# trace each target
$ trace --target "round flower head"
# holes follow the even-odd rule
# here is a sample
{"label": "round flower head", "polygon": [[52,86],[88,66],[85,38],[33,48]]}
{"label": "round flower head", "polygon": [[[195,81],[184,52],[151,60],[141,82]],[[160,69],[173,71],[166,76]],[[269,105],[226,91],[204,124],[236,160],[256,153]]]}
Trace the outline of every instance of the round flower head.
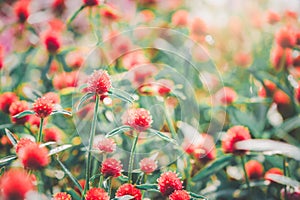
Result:
{"label": "round flower head", "polygon": [[130,184],[126,183],[128,184],[124,184],[120,186],[116,193],[116,197],[121,197],[126,195],[130,195],[134,197],[132,200],[141,200],[142,198],[142,196],[140,190],[136,188],[135,187],[134,185]]}
{"label": "round flower head", "polygon": [[111,87],[111,79],[107,71],[101,70],[97,70],[99,71],[94,71],[92,75],[91,74],[88,80],[88,85],[87,90],[88,92],[97,93],[95,94],[101,95],[107,93]]}
{"label": "round flower head", "polygon": [[135,108],[127,110],[125,113],[122,118],[124,124],[130,126],[138,131],[144,131],[151,127],[152,119],[152,117],[149,111],[143,108]]}
{"label": "round flower head", "polygon": [[267,180],[271,181],[271,180],[268,176],[271,174],[284,175],[283,171],[281,169],[277,168],[272,168],[270,169],[266,172],[264,176],[265,180]]}
{"label": "round flower head", "polygon": [[16,94],[12,92],[6,92],[0,95],[0,110],[4,112],[5,113],[9,114],[9,108],[13,102],[18,100],[18,98]]}
{"label": "round flower head", "polygon": [[99,0],[83,0],[83,3],[87,6],[95,6],[99,4]]}
{"label": "round flower head", "polygon": [[61,138],[62,134],[63,134],[61,130],[55,127],[50,127],[52,128],[45,128],[44,131],[44,141],[46,142],[53,141],[58,142]]}
{"label": "round flower head", "polygon": [[56,193],[53,197],[53,200],[72,200],[71,195],[64,192],[58,192],[60,193]]}
{"label": "round flower head", "polygon": [[104,189],[100,188],[93,188],[91,189],[88,191],[87,191],[85,200],[109,200],[108,192],[107,194]]}
{"label": "round flower head", "polygon": [[182,183],[180,179],[178,177],[176,173],[172,172],[166,172],[162,174],[161,174],[160,178],[157,179],[158,184],[160,192],[165,196],[167,196],[171,194],[176,190],[180,190],[184,187],[182,187]]}
{"label": "round flower head", "polygon": [[19,22],[21,23],[25,23],[25,22],[29,16],[30,12],[29,13],[29,8],[30,0],[19,0],[21,1],[16,2],[14,6],[14,10],[15,14],[17,17]]}
{"label": "round flower head", "polygon": [[104,138],[98,142],[97,147],[100,151],[102,151],[106,153],[111,153],[115,151],[116,149],[116,144],[113,139],[109,138]]}
{"label": "round flower head", "polygon": [[284,27],[277,32],[276,37],[276,43],[283,48],[292,48],[296,43],[296,35],[294,31],[290,28]]}
{"label": "round flower head", "polygon": [[177,190],[173,192],[169,197],[170,200],[190,200],[191,198],[188,192],[184,190]]}
{"label": "round flower head", "polygon": [[29,107],[27,103],[28,102],[21,100],[23,101],[16,101],[12,103],[9,109],[9,111],[11,116],[12,122],[16,123],[17,124],[24,124],[29,120],[29,116],[25,116],[20,118],[15,118],[14,116],[24,111],[29,109]]}
{"label": "round flower head", "polygon": [[17,154],[25,147],[29,145],[35,144],[33,141],[27,138],[21,138],[17,144],[16,147],[16,152]]}
{"label": "round flower head", "polygon": [[54,104],[59,104],[60,102],[60,98],[58,94],[53,92],[49,92],[47,93],[42,97],[44,97]]}
{"label": "round flower head", "polygon": [[234,153],[238,154],[246,152],[241,150],[236,150],[235,146],[235,143],[241,141],[251,139],[251,136],[249,132],[248,128],[247,128],[243,126],[234,126],[228,130],[223,140],[222,141],[222,148],[225,153]]}
{"label": "round flower head", "polygon": [[236,100],[237,96],[236,92],[231,88],[227,87],[223,87],[225,88],[222,88],[215,94],[217,101],[224,105],[228,105],[232,103]]}
{"label": "round flower head", "polygon": [[44,118],[48,116],[52,113],[53,109],[53,101],[45,97],[41,97],[43,98],[38,98],[34,103],[32,108],[36,115],[41,118]]}
{"label": "round flower head", "polygon": [[0,192],[0,196],[5,200],[23,200],[28,192],[34,190],[34,187],[29,175],[24,171],[15,169],[10,169],[10,170],[6,172],[1,176],[0,181],[0,188],[1,188]]}
{"label": "round flower head", "polygon": [[106,177],[112,176],[113,177],[117,177],[121,175],[121,171],[123,166],[122,166],[121,162],[113,158],[107,158],[107,159],[103,161],[101,169],[101,173]]}
{"label": "round flower head", "polygon": [[47,31],[42,35],[43,43],[49,53],[54,54],[58,52],[61,46],[61,35],[57,31],[49,30],[51,31]]}
{"label": "round flower head", "polygon": [[154,160],[150,158],[145,158],[141,160],[139,164],[140,166],[141,171],[142,171],[147,174],[150,173],[152,173],[157,167],[157,162]]}
{"label": "round flower head", "polygon": [[246,172],[248,177],[250,178],[248,179],[258,179],[262,177],[263,175],[264,168],[263,167],[261,163],[255,160],[250,160],[252,161],[248,161],[245,165]]}
{"label": "round flower head", "polygon": [[40,147],[37,143],[32,143],[34,144],[27,145],[21,149],[18,155],[24,167],[25,168],[34,170],[38,170],[41,169],[49,164],[50,161],[48,155],[48,149],[44,147]]}

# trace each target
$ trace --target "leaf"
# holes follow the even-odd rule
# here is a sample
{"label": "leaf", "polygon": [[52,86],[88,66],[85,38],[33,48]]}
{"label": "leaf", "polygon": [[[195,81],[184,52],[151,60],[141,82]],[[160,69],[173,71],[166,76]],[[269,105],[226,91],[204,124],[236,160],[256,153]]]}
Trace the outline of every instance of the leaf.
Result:
{"label": "leaf", "polygon": [[159,131],[152,129],[147,129],[152,133],[153,133],[158,136],[162,139],[171,143],[176,144],[177,144],[176,140],[175,140],[171,138],[170,138],[163,133]]}
{"label": "leaf", "polygon": [[0,159],[0,166],[5,165],[10,162],[16,159],[18,157],[15,155],[11,155],[7,156],[3,158]]}
{"label": "leaf", "polygon": [[6,128],[10,128],[14,125],[12,124],[3,124],[1,125],[0,126],[0,130]]}
{"label": "leaf", "polygon": [[284,185],[290,186],[295,188],[299,188],[300,187],[300,183],[297,181],[285,176],[276,174],[267,174],[267,175],[266,179],[267,178],[277,183]]}
{"label": "leaf", "polygon": [[73,200],[81,200],[81,198],[77,192],[73,189],[67,189],[67,193],[71,195]]}
{"label": "leaf", "polygon": [[76,110],[78,111],[82,104],[87,101],[87,100],[93,96],[94,96],[94,93],[86,93],[84,96],[83,95],[79,101],[79,105],[78,103]]}
{"label": "leaf", "polygon": [[211,175],[216,173],[226,166],[231,162],[232,156],[233,155],[226,155],[222,157],[218,159],[217,159],[214,161],[207,165],[196,174],[195,175],[192,179],[194,181],[199,181]]}
{"label": "leaf", "polygon": [[251,140],[246,140],[235,143],[235,147],[239,150],[246,150],[260,152],[268,152],[266,153],[272,152],[276,152],[277,154],[281,154],[294,159],[300,161],[300,148],[297,147],[283,142],[276,141],[265,139],[249,139]]}
{"label": "leaf", "polygon": [[190,196],[194,198],[199,198],[207,200],[207,198],[205,196],[201,195],[195,193],[189,192]]}
{"label": "leaf", "polygon": [[30,115],[34,114],[35,112],[31,110],[26,110],[13,116],[15,118],[20,118]]}
{"label": "leaf", "polygon": [[10,141],[13,145],[13,146],[17,145],[18,142],[16,138],[15,140],[15,138],[11,132],[7,129],[5,129],[5,132]]}
{"label": "leaf", "polygon": [[64,110],[56,110],[52,111],[51,115],[60,114],[72,116],[72,113],[68,111]]}
{"label": "leaf", "polygon": [[126,125],[122,126],[121,126],[115,129],[114,129],[105,135],[106,138],[111,137],[117,134],[122,131],[129,130],[131,129],[131,127]]}
{"label": "leaf", "polygon": [[81,193],[83,190],[82,188],[78,181],[72,174],[64,165],[57,157],[58,164],[59,163],[63,170],[69,177],[72,181],[78,188],[80,191]]}
{"label": "leaf", "polygon": [[135,99],[129,94],[121,90],[120,90],[113,88],[107,93],[111,96],[114,96],[126,102],[128,102],[132,104]]}
{"label": "leaf", "polygon": [[122,182],[127,182],[128,181],[128,177],[124,175],[122,175],[117,178]]}
{"label": "leaf", "polygon": [[157,189],[158,187],[158,185],[156,184],[144,184],[140,185],[136,185],[135,187],[142,190]]}
{"label": "leaf", "polygon": [[66,144],[61,146],[60,146],[50,150],[48,154],[48,156],[50,156],[56,154],[65,150],[73,146],[70,144]]}
{"label": "leaf", "polygon": [[281,135],[279,136],[285,135],[289,132],[295,129],[300,127],[300,116],[296,116],[285,120],[280,126],[274,128],[273,132],[276,136]]}
{"label": "leaf", "polygon": [[123,195],[125,196],[117,197],[116,197],[111,200],[127,200],[134,199],[134,196],[128,195]]}
{"label": "leaf", "polygon": [[43,147],[55,144],[57,143],[53,141],[49,141],[51,142],[47,142],[39,145],[41,147]]}

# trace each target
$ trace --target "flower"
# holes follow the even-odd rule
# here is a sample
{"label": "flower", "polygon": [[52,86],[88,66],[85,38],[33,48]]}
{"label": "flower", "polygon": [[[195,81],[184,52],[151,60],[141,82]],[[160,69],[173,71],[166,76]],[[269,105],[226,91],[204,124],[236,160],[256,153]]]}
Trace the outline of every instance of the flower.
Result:
{"label": "flower", "polygon": [[180,190],[184,187],[182,187],[182,183],[180,179],[178,177],[176,173],[172,172],[168,171],[170,172],[166,172],[162,174],[161,174],[160,178],[157,179],[158,184],[160,192],[165,196],[167,196],[171,194],[176,190]]}
{"label": "flower", "polygon": [[29,145],[34,144],[34,141],[33,141],[28,138],[21,138],[18,142],[16,146],[16,151],[17,155],[20,151],[20,150]]}
{"label": "flower", "polygon": [[52,4],[52,8],[55,13],[59,15],[61,15],[64,11],[66,8],[65,0],[54,0]]}
{"label": "flower", "polygon": [[24,167],[25,168],[33,170],[37,170],[41,169],[49,164],[50,160],[48,156],[48,149],[44,147],[40,147],[37,143],[32,143],[34,144],[27,145],[20,150],[18,155]]}
{"label": "flower", "polygon": [[1,188],[0,192],[0,196],[5,200],[23,200],[28,192],[34,190],[34,187],[29,175],[24,171],[23,170],[15,169],[10,169],[10,170],[4,173],[0,179],[0,188]]}
{"label": "flower", "polygon": [[60,98],[58,94],[53,92],[49,92],[45,94],[44,94],[43,98],[44,97],[50,101],[51,102],[53,103],[51,104],[59,104],[60,102]]}
{"label": "flower", "polygon": [[[85,179],[81,179],[79,180],[78,181],[78,182],[83,190],[84,190],[85,186],[85,181],[86,183]],[[81,194],[80,190],[76,185],[74,189],[78,194]]]}
{"label": "flower", "polygon": [[128,125],[137,130],[138,131],[144,131],[151,127],[152,119],[152,117],[149,111],[143,108],[134,108],[127,110],[124,114],[122,118],[123,124]]}
{"label": "flower", "polygon": [[141,200],[142,198],[142,196],[140,190],[136,188],[135,187],[134,185],[127,183],[128,184],[124,184],[120,186],[116,193],[116,197],[121,197],[126,195],[130,195],[134,197],[133,200]]}
{"label": "flower", "polygon": [[267,12],[267,18],[266,16],[267,20],[268,23],[273,25],[274,24],[280,21],[280,17],[279,14],[275,12],[270,10],[270,11]]}
{"label": "flower", "polygon": [[9,108],[13,102],[18,100],[19,99],[15,93],[11,92],[4,92],[4,93],[0,95],[0,110],[4,112],[5,113],[9,114]]}
{"label": "flower", "polygon": [[12,122],[18,124],[24,124],[29,120],[29,116],[25,116],[20,118],[15,118],[14,116],[24,111],[29,109],[28,103],[27,102],[22,100],[23,101],[14,101],[9,108],[9,110],[11,117]]}
{"label": "flower", "polygon": [[[275,84],[272,82],[268,80],[264,80],[265,89],[263,86],[259,91],[258,94],[260,97],[266,97],[267,95],[269,96],[273,96],[273,95],[276,90],[277,89],[276,84]],[[266,90],[267,88],[267,92]]]}
{"label": "flower", "polygon": [[53,109],[53,101],[47,98],[43,97],[39,98],[33,103],[33,108],[32,108],[36,115],[41,118],[44,118],[48,116],[52,113]]}
{"label": "flower", "polygon": [[53,82],[53,86],[55,89],[60,90],[69,87],[76,87],[77,85],[77,78],[78,72],[76,71],[72,71],[74,72],[64,72],[55,76],[54,75]]}
{"label": "flower", "polygon": [[111,79],[107,71],[101,70],[97,70],[99,71],[94,71],[92,75],[90,75],[89,79],[87,85],[88,83],[87,91],[90,92],[95,93],[99,95],[101,95],[107,93],[111,87]]}
{"label": "flower", "polygon": [[111,153],[115,151],[116,149],[116,144],[113,139],[109,138],[104,138],[98,142],[97,147],[100,151],[102,151],[106,153]]}
{"label": "flower", "polygon": [[14,12],[17,17],[19,22],[21,23],[25,23],[25,22],[29,16],[30,12],[29,14],[29,8],[30,0],[21,0],[17,2],[16,2],[14,6]]}
{"label": "flower", "polygon": [[276,104],[285,105],[289,104],[290,103],[290,99],[288,95],[284,92],[282,90],[278,90],[274,93],[273,100]]}
{"label": "flower", "polygon": [[113,158],[107,158],[107,159],[103,161],[101,169],[101,173],[106,177],[112,176],[113,177],[117,177],[121,175],[122,168],[123,166],[120,161],[117,160]]}
{"label": "flower", "polygon": [[115,21],[119,19],[120,17],[119,13],[118,12],[115,8],[110,5],[106,5],[106,6],[101,8],[100,11],[100,15],[105,19],[111,21]]}
{"label": "flower", "polygon": [[72,200],[71,195],[66,193],[67,192],[58,192],[60,193],[56,193],[53,197],[53,200]]}
{"label": "flower", "polygon": [[225,88],[222,88],[218,91],[216,92],[215,96],[218,102],[222,103],[224,105],[228,105],[232,103],[236,100],[237,96],[237,94],[233,89],[228,87],[223,87]]}
{"label": "flower", "polygon": [[87,6],[95,6],[99,4],[99,0],[83,0],[83,3]]}
{"label": "flower", "polygon": [[[272,50],[271,53],[271,62],[273,66],[274,66],[276,70],[281,70],[283,68],[287,68],[291,65],[293,64],[292,51],[291,49],[284,49],[279,46],[278,46]],[[282,59],[284,59],[284,62],[281,62]]]}
{"label": "flower", "polygon": [[104,189],[100,188],[93,188],[91,189],[88,191],[87,191],[85,200],[109,200],[108,192],[107,194]]}
{"label": "flower", "polygon": [[265,180],[267,180],[271,181],[271,180],[268,176],[271,174],[283,175],[283,171],[281,169],[277,168],[272,168],[270,169],[266,172],[264,176]]}
{"label": "flower", "polygon": [[154,159],[150,158],[146,158],[142,159],[139,163],[141,171],[142,171],[147,174],[151,173],[156,170],[157,166],[157,162]]}
{"label": "flower", "polygon": [[62,133],[63,132],[59,129],[55,127],[50,127],[52,128],[46,128],[42,131],[44,131],[44,141],[46,142],[53,141],[57,142],[61,139]]}
{"label": "flower", "polygon": [[172,16],[172,24],[175,26],[186,26],[188,23],[188,15],[189,13],[185,10],[179,10],[175,12]]}
{"label": "flower", "polygon": [[47,49],[49,53],[53,54],[57,53],[59,49],[61,46],[61,40],[60,33],[57,31],[49,30],[45,32],[44,32],[41,37],[44,45],[46,49]]}
{"label": "flower", "polygon": [[296,43],[296,35],[294,31],[291,28],[287,27],[283,27],[277,32],[275,38],[276,42],[280,47],[285,48],[292,48]]}
{"label": "flower", "polygon": [[248,128],[247,128],[243,126],[234,126],[229,129],[228,130],[225,136],[222,141],[222,148],[225,153],[235,153],[239,154],[242,153],[242,154],[246,151],[238,150],[234,147],[235,143],[241,141],[251,139],[251,136],[249,131]]}
{"label": "flower", "polygon": [[173,192],[169,197],[170,200],[190,200],[191,198],[189,194],[186,190],[177,190]]}
{"label": "flower", "polygon": [[255,160],[251,160],[249,161],[245,164],[245,166],[246,172],[249,179],[260,179],[263,175],[264,170],[263,165],[259,162]]}
{"label": "flower", "polygon": [[74,52],[70,52],[66,57],[66,61],[69,67],[70,66],[72,68],[77,69],[81,67],[84,61],[84,57],[82,55],[79,51],[72,51]]}

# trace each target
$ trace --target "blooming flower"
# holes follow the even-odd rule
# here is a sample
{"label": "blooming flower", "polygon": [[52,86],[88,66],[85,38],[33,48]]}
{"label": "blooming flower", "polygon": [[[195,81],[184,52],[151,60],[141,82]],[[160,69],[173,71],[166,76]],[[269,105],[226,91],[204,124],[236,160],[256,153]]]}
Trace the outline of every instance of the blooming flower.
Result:
{"label": "blooming flower", "polygon": [[13,123],[20,124],[24,124],[29,120],[29,116],[26,116],[19,118],[12,117],[24,111],[29,109],[28,103],[27,102],[22,100],[23,101],[14,101],[9,108],[9,110],[11,117]]}
{"label": "blooming flower", "polygon": [[157,179],[158,184],[160,192],[165,196],[167,196],[171,194],[176,190],[181,190],[182,188],[182,183],[180,179],[178,177],[176,173],[172,172],[168,171],[170,172],[166,172],[162,174],[161,174],[160,178]]}
{"label": "blooming flower", "polygon": [[9,108],[13,102],[18,100],[19,99],[15,93],[11,92],[4,92],[4,93],[0,95],[0,110],[4,112],[5,113],[9,114]]}
{"label": "blooming flower", "polygon": [[111,153],[115,151],[116,149],[116,144],[113,139],[109,138],[104,138],[98,142],[97,147],[100,151],[102,151],[106,153]]}
{"label": "blooming flower", "polygon": [[29,145],[35,144],[33,141],[28,138],[21,138],[18,142],[16,146],[16,152],[17,154],[21,151],[20,150]]}
{"label": "blooming flower", "polygon": [[130,184],[126,183],[128,184],[124,184],[120,186],[116,193],[116,197],[121,197],[126,195],[130,195],[134,197],[133,200],[141,200],[142,198],[142,196],[140,190],[136,188],[135,187],[134,185]]}
{"label": "blooming flower", "polygon": [[151,173],[156,170],[157,166],[157,162],[153,159],[149,158],[146,158],[142,159],[139,163],[141,171],[142,171],[147,174]]}
{"label": "blooming flower", "polygon": [[[293,64],[292,52],[291,49],[284,49],[279,46],[278,46],[272,50],[271,53],[271,62],[272,64],[276,70],[281,70],[283,68],[287,68]],[[281,60],[284,59],[284,60],[282,63]]]}
{"label": "blooming flower", "polygon": [[215,96],[218,102],[219,102],[225,105],[228,105],[232,103],[236,100],[237,96],[236,92],[231,88],[227,87],[223,87],[225,88],[221,88],[218,92],[216,92]]}
{"label": "blooming flower", "polygon": [[176,26],[186,26],[188,23],[188,15],[189,13],[185,10],[179,10],[175,12],[172,16],[172,24]]}
{"label": "blooming flower", "polygon": [[90,75],[89,79],[87,85],[88,83],[87,91],[90,92],[95,93],[99,95],[101,95],[107,93],[111,87],[111,79],[107,71],[101,70],[97,70],[99,71],[94,71],[92,75]]}
{"label": "blooming flower", "polygon": [[83,3],[87,6],[95,6],[99,4],[99,0],[83,0]]}
{"label": "blooming flower", "polygon": [[44,141],[46,142],[53,141],[57,142],[61,139],[62,135],[62,131],[59,129],[55,127],[50,127],[52,128],[46,128],[42,131],[44,131]]}
{"label": "blooming flower", "polygon": [[266,172],[264,176],[265,180],[267,180],[271,181],[271,179],[267,177],[269,176],[268,175],[272,174],[283,175],[283,171],[281,169],[277,168],[272,168],[270,169]]}
{"label": "blooming flower", "polygon": [[51,104],[59,104],[60,102],[60,98],[58,94],[53,92],[49,92],[43,95],[43,97],[44,97],[50,101],[51,102],[53,103]]}
{"label": "blooming flower", "polygon": [[170,200],[190,200],[191,198],[188,192],[184,190],[177,190],[173,192],[169,197]]}
{"label": "blooming flower", "polygon": [[72,200],[71,195],[66,193],[67,192],[58,192],[60,193],[56,193],[53,197],[54,199],[52,200]]}
{"label": "blooming flower", "polygon": [[287,27],[282,27],[277,33],[275,37],[276,43],[283,48],[292,48],[296,43],[296,37],[295,33],[291,28]]}
{"label": "blooming flower", "polygon": [[249,179],[260,179],[263,175],[264,170],[263,165],[259,162],[255,160],[251,160],[249,161],[245,164],[245,166],[246,172]]}
{"label": "blooming flower", "polygon": [[107,194],[104,189],[100,188],[94,188],[90,189],[89,191],[87,191],[86,195],[85,200],[109,200],[108,192]]}
{"label": "blooming flower", "polygon": [[276,104],[286,105],[290,103],[290,99],[288,95],[284,92],[282,90],[278,90],[274,93],[273,100]]}
{"label": "blooming flower", "polygon": [[49,53],[53,54],[57,53],[59,49],[61,46],[61,37],[59,32],[57,31],[50,30],[45,32],[44,32],[41,37],[44,45],[46,49],[47,49]]}
{"label": "blooming flower", "polygon": [[123,122],[123,124],[128,125],[137,130],[138,131],[144,131],[151,127],[152,119],[152,117],[149,111],[143,108],[133,108],[128,110],[124,113],[124,114],[122,118]]}
{"label": "blooming flower", "polygon": [[69,87],[76,87],[77,85],[77,78],[78,72],[76,71],[72,71],[74,72],[64,72],[55,76],[54,75],[53,82],[53,86],[55,89],[60,90]]}
{"label": "blooming flower", "polygon": [[113,158],[107,158],[107,159],[103,161],[101,169],[101,173],[106,177],[112,176],[113,177],[117,177],[121,175],[122,168],[123,166],[120,161],[117,160]]}
{"label": "blooming flower", "polygon": [[20,23],[24,23],[27,19],[28,18],[30,13],[29,12],[29,8],[30,0],[19,0],[21,1],[16,2],[14,6],[14,10],[16,17],[17,15],[18,20]]}
{"label": "blooming flower", "polygon": [[54,101],[47,99],[49,98],[42,97],[40,98],[38,98],[33,104],[33,110],[38,117],[43,118],[47,117],[48,116],[52,113],[53,109],[53,104],[52,102]]}

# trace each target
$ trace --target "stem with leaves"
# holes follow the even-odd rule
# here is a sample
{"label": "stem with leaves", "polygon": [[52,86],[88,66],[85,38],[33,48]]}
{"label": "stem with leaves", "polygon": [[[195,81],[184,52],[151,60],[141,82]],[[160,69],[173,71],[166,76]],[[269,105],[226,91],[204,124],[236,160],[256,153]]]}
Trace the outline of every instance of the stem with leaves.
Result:
{"label": "stem with leaves", "polygon": [[243,155],[241,155],[241,160],[244,174],[247,187],[247,188],[250,192],[250,185],[248,175],[246,171],[245,164],[245,160]]}
{"label": "stem with leaves", "polygon": [[39,142],[37,143],[42,142],[42,127],[43,129],[44,118],[41,118],[40,121],[40,125],[38,135],[37,142]]}
{"label": "stem with leaves", "polygon": [[166,102],[166,98],[164,104],[164,109],[166,117],[166,121],[171,133],[173,139],[176,139],[176,134],[177,136],[176,131],[174,127],[173,124],[168,108]]}
{"label": "stem with leaves", "polygon": [[131,183],[132,183],[132,173],[133,169],[134,157],[136,147],[138,139],[138,135],[137,133],[135,137],[134,135],[134,139],[130,154],[129,162],[128,173],[128,182]]}
{"label": "stem with leaves", "polygon": [[77,16],[86,6],[84,5],[82,5],[70,18],[67,22],[67,25],[68,27]]}

